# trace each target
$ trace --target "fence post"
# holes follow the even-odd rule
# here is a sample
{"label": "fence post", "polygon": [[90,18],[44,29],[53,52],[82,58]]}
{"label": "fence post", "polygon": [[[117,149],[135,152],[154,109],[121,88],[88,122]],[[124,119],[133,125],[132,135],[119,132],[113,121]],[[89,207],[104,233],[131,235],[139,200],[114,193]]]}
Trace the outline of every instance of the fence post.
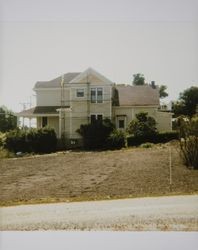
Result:
{"label": "fence post", "polygon": [[169,181],[170,191],[172,191],[172,157],[171,146],[169,146]]}

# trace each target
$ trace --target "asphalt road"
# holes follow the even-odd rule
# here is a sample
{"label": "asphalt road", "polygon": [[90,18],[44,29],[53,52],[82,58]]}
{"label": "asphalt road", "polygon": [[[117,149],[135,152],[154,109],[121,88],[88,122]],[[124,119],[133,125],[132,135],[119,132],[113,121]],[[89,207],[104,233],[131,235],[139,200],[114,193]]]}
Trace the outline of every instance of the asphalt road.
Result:
{"label": "asphalt road", "polygon": [[0,230],[83,230],[119,230],[140,231],[145,230],[154,231],[158,230],[167,231],[198,231],[198,195],[188,195],[184,196],[175,196],[148,198],[126,199],[118,200],[98,201],[84,202],[62,203],[51,204],[29,205],[23,205],[11,207],[6,207],[0,208]]}

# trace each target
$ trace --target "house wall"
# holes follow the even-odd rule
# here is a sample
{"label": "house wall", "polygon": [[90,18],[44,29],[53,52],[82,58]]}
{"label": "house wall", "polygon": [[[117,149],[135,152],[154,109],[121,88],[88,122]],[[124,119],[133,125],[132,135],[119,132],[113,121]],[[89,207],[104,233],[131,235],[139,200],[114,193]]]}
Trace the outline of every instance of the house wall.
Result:
{"label": "house wall", "polygon": [[[48,126],[54,129],[58,137],[59,133],[59,117],[48,117]],[[42,128],[42,117],[37,117],[37,128]],[[44,115],[45,117],[48,115]]]}
{"label": "house wall", "polygon": [[116,122],[116,117],[124,115],[126,115],[126,120],[125,118],[126,123],[125,126],[127,127],[131,121],[133,119],[134,119],[136,114],[140,112],[147,112],[149,116],[155,117],[155,112],[156,114],[157,107],[113,107],[113,110],[114,122]]}
{"label": "house wall", "polygon": [[59,117],[48,117],[48,126],[52,128],[54,128],[55,131],[58,136],[59,132]]}
{"label": "house wall", "polygon": [[171,131],[172,131],[172,113],[166,112],[161,112],[157,111],[156,114],[157,128],[160,132]]}
{"label": "house wall", "polygon": [[132,119],[134,119],[136,114],[140,112],[147,112],[149,116],[151,116],[155,119],[157,123],[157,127],[158,131],[162,132],[165,131],[171,131],[172,129],[172,117],[171,113],[159,112],[157,109],[157,107],[113,107],[113,111],[114,121],[116,124],[116,126],[118,126],[117,121],[119,119],[118,117],[123,115],[123,118],[125,115],[125,119],[126,125],[125,123],[125,128],[128,126]]}
{"label": "house wall", "polygon": [[[60,89],[56,88],[58,89],[44,89],[36,90],[36,105],[39,106],[60,106],[61,104],[61,89],[59,88]],[[69,88],[65,88],[65,97],[66,103],[65,101],[65,106],[69,106],[70,95]]]}
{"label": "house wall", "polygon": [[[110,118],[111,116],[111,109],[112,111],[111,102],[111,88],[112,88],[109,84],[105,85],[104,83],[98,81],[97,85],[96,82],[88,84],[82,84],[84,83],[74,85],[71,89],[70,98],[70,102],[71,112],[67,114],[70,116],[69,121],[69,126],[67,121],[65,121],[67,124],[66,135],[68,131],[68,134],[69,138],[80,138],[80,135],[75,130],[79,129],[81,124],[87,124],[90,120],[90,115],[93,114],[102,114],[104,118]],[[103,89],[103,103],[91,103],[90,98],[90,89],[93,87],[102,87]],[[83,88],[85,92],[84,93],[84,97],[78,97],[76,96],[76,92],[78,88]]]}
{"label": "house wall", "polygon": [[[89,84],[85,83],[73,83],[65,87],[65,105],[70,107],[71,110],[65,111],[62,115],[61,123],[62,133],[64,130],[66,138],[80,138],[80,135],[75,130],[79,129],[81,124],[87,124],[90,120],[90,114],[102,114],[104,118],[106,117],[111,118],[111,87],[108,83],[106,87],[104,83],[98,80],[94,79],[94,82]],[[37,90],[37,106],[60,106],[60,95],[61,97],[60,89],[50,89],[52,90],[46,89]],[[103,87],[103,103],[91,103],[90,98],[90,91],[92,87]],[[57,136],[59,136],[59,117],[48,117],[48,125],[56,130]],[[78,89],[84,89],[84,97],[77,97],[76,93]],[[42,118],[38,116],[37,121],[37,127],[42,127]]]}

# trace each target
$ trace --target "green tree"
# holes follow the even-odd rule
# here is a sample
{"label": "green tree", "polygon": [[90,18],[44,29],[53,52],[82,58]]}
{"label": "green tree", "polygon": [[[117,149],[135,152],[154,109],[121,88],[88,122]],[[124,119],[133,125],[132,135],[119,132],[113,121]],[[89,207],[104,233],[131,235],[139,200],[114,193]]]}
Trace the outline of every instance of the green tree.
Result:
{"label": "green tree", "polygon": [[164,98],[168,96],[168,95],[167,91],[166,93],[167,87],[166,85],[160,85],[159,88],[159,94],[160,98]]}
{"label": "green tree", "polygon": [[196,110],[198,106],[198,87],[193,86],[185,90],[183,91],[185,92],[180,93],[179,100],[173,106],[173,111],[177,117],[179,115],[184,115],[192,117],[192,116],[196,114]]}
{"label": "green tree", "polygon": [[8,110],[6,107],[2,106],[1,108],[0,106],[0,130],[1,132],[5,132],[16,128],[17,126],[17,118],[12,111]]}
{"label": "green tree", "polygon": [[133,135],[138,137],[139,136],[151,136],[156,134],[157,132],[156,126],[156,122],[154,118],[149,116],[147,112],[141,112],[137,114],[136,113],[136,118],[130,122],[129,127],[128,125],[127,131],[129,134],[133,134]]}
{"label": "green tree", "polygon": [[143,74],[139,73],[135,74],[133,76],[133,83],[132,81],[133,85],[144,85],[145,83],[145,79]]}

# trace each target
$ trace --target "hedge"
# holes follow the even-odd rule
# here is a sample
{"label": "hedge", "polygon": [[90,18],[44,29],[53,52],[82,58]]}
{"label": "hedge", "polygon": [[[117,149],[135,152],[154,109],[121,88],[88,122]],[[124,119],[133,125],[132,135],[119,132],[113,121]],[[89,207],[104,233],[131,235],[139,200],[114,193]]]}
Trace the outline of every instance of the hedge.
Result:
{"label": "hedge", "polygon": [[55,131],[53,129],[45,127],[46,128],[36,129],[32,129],[28,130],[18,129],[13,130],[7,133],[6,134],[5,148],[16,153],[17,152],[25,152],[46,153],[50,153],[56,151],[57,140]]}
{"label": "hedge", "polygon": [[179,133],[176,131],[172,131],[170,132],[165,132],[157,133],[156,135],[150,136],[138,136],[140,137],[131,136],[127,137],[127,145],[130,146],[136,146],[141,145],[141,144],[146,142],[155,143],[164,143],[168,142],[172,140],[176,140],[179,139]]}
{"label": "hedge", "polygon": [[126,146],[126,137],[124,132],[119,130],[114,130],[110,135],[107,140],[106,147],[108,149],[120,149]]}

